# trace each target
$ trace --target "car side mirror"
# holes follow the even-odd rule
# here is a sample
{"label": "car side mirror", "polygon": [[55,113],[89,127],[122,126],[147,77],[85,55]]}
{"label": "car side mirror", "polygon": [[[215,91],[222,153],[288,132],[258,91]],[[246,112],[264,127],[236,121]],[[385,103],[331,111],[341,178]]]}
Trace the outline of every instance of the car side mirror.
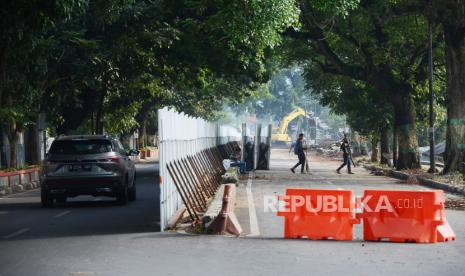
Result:
{"label": "car side mirror", "polygon": [[139,151],[137,150],[131,149],[130,151],[129,149],[128,156],[138,156],[139,155]]}

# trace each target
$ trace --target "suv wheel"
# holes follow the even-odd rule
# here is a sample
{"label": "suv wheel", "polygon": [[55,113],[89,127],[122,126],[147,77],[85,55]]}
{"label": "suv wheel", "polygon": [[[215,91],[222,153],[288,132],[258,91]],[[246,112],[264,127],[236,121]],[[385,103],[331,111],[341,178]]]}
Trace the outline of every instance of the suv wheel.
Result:
{"label": "suv wheel", "polygon": [[48,208],[53,207],[54,201],[53,197],[52,197],[47,193],[43,191],[41,193],[41,200],[42,206]]}
{"label": "suv wheel", "polygon": [[57,197],[56,200],[57,203],[66,203],[67,197],[65,196],[59,196],[61,197]]}
{"label": "suv wheel", "polygon": [[129,191],[128,196],[128,200],[131,201],[135,201],[136,199],[136,175],[134,175],[132,186]]}
{"label": "suv wheel", "polygon": [[122,187],[121,189],[116,196],[117,203],[121,205],[123,205],[127,204],[129,195],[128,192],[128,190],[127,181]]}

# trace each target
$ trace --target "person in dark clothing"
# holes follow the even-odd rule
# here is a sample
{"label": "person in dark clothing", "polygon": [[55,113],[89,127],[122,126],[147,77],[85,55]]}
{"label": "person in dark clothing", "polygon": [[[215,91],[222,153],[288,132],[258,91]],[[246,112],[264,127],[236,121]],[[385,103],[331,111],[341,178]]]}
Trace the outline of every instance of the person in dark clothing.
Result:
{"label": "person in dark clothing", "polygon": [[296,143],[297,142],[292,142],[291,146],[289,150],[289,152],[290,154],[292,150],[293,151],[295,147]]}
{"label": "person in dark clothing", "polygon": [[343,152],[343,164],[336,170],[338,174],[340,174],[340,170],[345,166],[347,165],[348,171],[349,174],[353,174],[351,171],[351,161],[349,157],[350,157],[350,146],[347,139],[345,138],[344,138],[341,144],[341,146],[340,148]]}
{"label": "person in dark clothing", "polygon": [[304,151],[303,140],[304,136],[301,132],[299,135],[294,147],[294,152],[297,156],[298,154],[299,161],[295,166],[291,168],[291,170],[294,174],[295,173],[295,169],[300,165],[301,165],[301,173],[304,173],[305,161],[306,159]]}
{"label": "person in dark clothing", "polygon": [[241,159],[242,153],[241,148],[237,147],[235,150],[235,153],[231,154],[229,159],[232,161],[230,165],[232,167],[239,167],[240,172],[241,174],[245,174],[246,172],[246,162],[241,161]]}
{"label": "person in dark clothing", "polygon": [[250,141],[248,141],[245,146],[245,156],[244,156],[246,164],[246,171],[250,171],[254,169],[254,143],[253,143]]}

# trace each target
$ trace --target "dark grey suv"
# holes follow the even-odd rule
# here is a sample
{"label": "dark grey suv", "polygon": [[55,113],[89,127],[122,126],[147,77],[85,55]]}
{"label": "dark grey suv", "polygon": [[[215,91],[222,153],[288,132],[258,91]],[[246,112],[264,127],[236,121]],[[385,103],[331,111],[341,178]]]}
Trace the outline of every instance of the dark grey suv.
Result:
{"label": "dark grey suv", "polygon": [[66,136],[58,138],[53,142],[45,160],[42,171],[41,198],[42,205],[46,207],[52,207],[55,201],[60,202],[65,202],[68,197],[74,197],[80,195],[107,196],[116,197],[119,204],[125,204],[136,199],[136,175],[134,162],[128,157],[137,155],[139,153],[133,150],[126,152],[120,142],[116,139],[107,136],[91,135],[87,136]]}

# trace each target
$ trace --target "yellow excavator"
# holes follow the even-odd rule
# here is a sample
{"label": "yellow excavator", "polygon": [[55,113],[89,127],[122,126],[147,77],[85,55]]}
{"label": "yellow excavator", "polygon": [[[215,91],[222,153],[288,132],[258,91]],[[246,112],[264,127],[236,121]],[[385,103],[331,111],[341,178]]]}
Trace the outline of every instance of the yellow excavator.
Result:
{"label": "yellow excavator", "polygon": [[272,134],[271,141],[275,143],[288,143],[292,142],[292,138],[288,135],[288,129],[289,123],[299,116],[305,116],[309,117],[310,116],[306,113],[304,109],[300,108],[296,108],[290,113],[282,119],[275,133]]}

